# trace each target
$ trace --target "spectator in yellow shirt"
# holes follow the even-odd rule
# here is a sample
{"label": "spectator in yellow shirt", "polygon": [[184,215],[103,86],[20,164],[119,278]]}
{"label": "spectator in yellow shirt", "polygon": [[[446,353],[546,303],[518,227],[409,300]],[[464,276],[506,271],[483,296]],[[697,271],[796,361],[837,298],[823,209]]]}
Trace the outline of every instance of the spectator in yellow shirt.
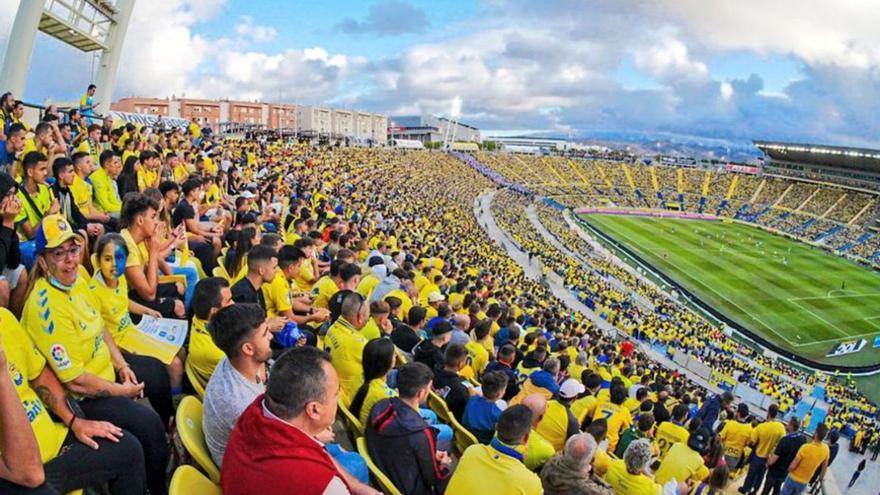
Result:
{"label": "spectator in yellow shirt", "polygon": [[317,258],[314,252],[314,248],[315,244],[314,240],[307,236],[304,236],[294,242],[294,246],[305,252],[306,258],[301,264],[299,273],[294,279],[295,284],[300,293],[311,294],[313,285],[318,281],[320,271]]}
{"label": "spectator in yellow shirt", "polygon": [[711,434],[708,429],[702,428],[688,437],[687,441],[673,444],[668,451],[668,455],[664,458],[655,474],[655,480],[662,485],[673,479],[682,482],[698,483],[702,481],[709,475],[709,471],[704,462],[702,455],[708,448],[711,441]]}
{"label": "spectator in yellow shirt", "polygon": [[220,309],[234,304],[228,281],[219,277],[209,277],[198,282],[195,288],[192,307],[193,315],[190,330],[189,354],[187,356],[187,363],[194,372],[202,387],[206,386],[216,366],[225,355],[214,342],[207,328],[208,323],[213,315]]}
{"label": "spectator in yellow shirt", "polygon": [[724,453],[727,465],[733,471],[739,468],[743,463],[744,450],[751,440],[752,432],[752,426],[748,420],[749,412],[748,404],[740,403],[737,408],[735,419],[726,421],[720,433],[720,437],[724,445]]}
{"label": "spectator in yellow shirt", "polygon": [[678,404],[673,407],[671,420],[661,423],[657,429],[654,440],[660,452],[659,459],[662,461],[673,445],[680,443],[687,443],[689,436],[689,431],[684,425],[687,420],[689,411],[687,406],[683,404]]}
{"label": "spectator in yellow shirt", "polygon": [[644,438],[632,441],[624,454],[623,459],[619,459],[612,462],[604,479],[612,488],[616,495],[661,495],[664,488],[648,474],[648,469],[652,456],[652,450],[649,440]]}
{"label": "spectator in yellow shirt", "polygon": [[445,492],[446,495],[470,495],[490,490],[494,493],[517,493],[523,495],[538,495],[543,492],[540,478],[524,465],[525,445],[530,437],[530,433],[534,418],[531,410],[523,404],[506,409],[500,416],[496,426],[496,434],[490,445],[476,444],[467,448],[452,476]]}
{"label": "spectator in yellow shirt", "polygon": [[131,435],[109,422],[93,421],[75,415],[62,386],[45,359],[35,348],[20,324],[8,310],[0,307],[0,424],[3,469],[0,473],[0,493],[65,493],[91,486],[107,484],[111,493],[144,494],[146,480],[140,443]]}
{"label": "spectator in yellow shirt", "polygon": [[355,290],[360,280],[360,267],[353,263],[348,263],[338,259],[331,262],[329,274],[322,277],[312,287],[313,305],[317,308],[327,309],[329,306],[329,300],[335,293],[344,290]]}
{"label": "spectator in yellow shirt", "polygon": [[[95,207],[92,202],[93,190],[91,183],[87,181],[88,177],[94,170],[93,161],[91,155],[87,152],[77,152],[73,153],[72,158],[75,173],[73,182],[70,187],[74,201],[82,214],[90,221],[107,225],[111,221],[111,217],[107,214],[102,212]],[[106,230],[114,230],[110,228]]]}
{"label": "spectator in yellow shirt", "polygon": [[522,404],[528,407],[532,412],[533,418],[532,431],[528,438],[526,446],[526,456],[525,463],[528,468],[533,471],[538,471],[556,452],[552,444],[545,439],[541,434],[536,431],[536,427],[539,425],[547,411],[548,403],[547,399],[540,394],[532,394],[527,396],[522,400]]}
{"label": "spectator in yellow shirt", "polygon": [[114,151],[106,150],[100,154],[100,168],[90,175],[89,179],[93,187],[94,203],[98,209],[114,218],[118,218],[122,205],[115,178],[116,179],[122,171],[122,163],[119,156]]}
{"label": "spectator in yellow shirt", "polygon": [[340,316],[330,327],[324,340],[324,345],[330,356],[331,362],[339,377],[341,392],[349,403],[358,389],[363,383],[363,373],[362,356],[367,340],[360,331],[366,323],[369,317],[369,307],[360,295],[354,292],[349,292],[342,299]]}
{"label": "spectator in yellow shirt", "polygon": [[781,495],[799,495],[804,492],[812,476],[818,472],[818,483],[823,481],[830,458],[830,447],[823,441],[827,432],[827,427],[823,424],[819,424],[816,429],[811,442],[801,446],[789,467],[789,473],[782,487]]}
{"label": "spectator in yellow shirt", "polygon": [[33,239],[37,229],[45,216],[60,212],[60,206],[46,182],[49,172],[47,157],[38,151],[32,151],[25,155],[22,161],[24,172],[24,180],[18,191],[18,195],[21,200],[21,209],[15,221],[25,239]]}
{"label": "spectator in yellow shirt", "polygon": [[600,402],[597,407],[593,417],[594,421],[601,418],[607,419],[607,426],[608,450],[612,452],[616,449],[620,433],[626,428],[632,425],[632,416],[629,411],[621,406],[627,396],[626,388],[621,384],[612,385],[609,401]]}
{"label": "spectator in yellow shirt", "polygon": [[774,451],[780,439],[786,434],[784,425],[776,419],[779,411],[778,404],[770,404],[766,421],[754,428],[751,435],[751,443],[753,448],[749,463],[749,469],[742,489],[742,493],[756,492],[760,486],[764,476],[768,458]]}
{"label": "spectator in yellow shirt", "polygon": [[562,450],[567,439],[579,431],[579,423],[570,409],[571,404],[586,388],[577,380],[570,378],[563,382],[556,397],[548,403],[548,408],[542,420],[538,425],[536,429],[554,448],[558,452]]}

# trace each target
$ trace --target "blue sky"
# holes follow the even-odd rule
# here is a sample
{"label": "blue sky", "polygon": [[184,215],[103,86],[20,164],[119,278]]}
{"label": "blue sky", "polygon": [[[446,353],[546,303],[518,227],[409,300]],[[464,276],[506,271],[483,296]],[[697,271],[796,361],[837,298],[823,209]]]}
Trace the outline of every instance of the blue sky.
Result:
{"label": "blue sky", "polygon": [[[850,0],[834,3],[821,0],[741,0],[734,2],[691,0],[556,0],[541,2],[525,0],[444,1],[400,0],[316,2],[271,0],[138,0],[124,49],[115,96],[186,96],[272,100],[350,107],[391,114],[447,113],[455,96],[463,99],[463,120],[491,130],[533,129],[579,134],[601,131],[664,132],[736,140],[763,138],[867,146],[880,146],[880,106],[876,97],[880,88],[880,12],[870,0]],[[91,81],[92,57],[67,48],[40,34],[32,58],[25,97],[32,101],[73,99]],[[0,47],[4,48],[18,0],[0,0]]]}

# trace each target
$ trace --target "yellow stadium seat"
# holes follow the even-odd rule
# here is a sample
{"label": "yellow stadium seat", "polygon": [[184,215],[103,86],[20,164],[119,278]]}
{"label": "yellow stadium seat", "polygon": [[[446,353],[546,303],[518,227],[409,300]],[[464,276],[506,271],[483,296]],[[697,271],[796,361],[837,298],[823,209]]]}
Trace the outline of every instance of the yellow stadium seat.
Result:
{"label": "yellow stadium seat", "polygon": [[454,441],[456,452],[461,456],[469,446],[479,443],[478,439],[468,430],[452,416],[450,416],[450,425],[453,429],[454,435]]}
{"label": "yellow stadium seat", "polygon": [[196,372],[192,367],[189,360],[186,360],[184,364],[185,368],[185,372],[189,380],[200,399],[203,399],[205,394],[205,389],[207,385]]}
{"label": "yellow stadium seat", "polygon": [[427,404],[430,409],[436,413],[440,421],[448,425],[453,429],[454,439],[454,445],[458,454],[462,454],[467,447],[474,444],[479,443],[475,436],[459,423],[449,409],[444,399],[432,391],[427,398]]}
{"label": "yellow stadium seat", "polygon": [[181,283],[185,289],[187,284],[185,275],[160,275],[158,278],[158,283],[162,284],[171,283]]}
{"label": "yellow stadium seat", "polygon": [[213,461],[208,450],[202,428],[203,407],[201,402],[195,396],[185,396],[179,405],[176,414],[176,427],[181,440],[188,453],[205,472],[213,483],[219,483],[220,477],[219,469]]}
{"label": "yellow stadium seat", "polygon": [[222,264],[218,264],[212,271],[212,275],[216,277],[222,278],[230,282],[230,278],[228,274]]}
{"label": "yellow stadium seat", "polygon": [[219,485],[214,483],[193,467],[188,465],[181,465],[175,470],[170,483],[169,491],[169,495],[191,495],[195,494],[204,495],[222,495],[222,491]]}
{"label": "yellow stadium seat", "polygon": [[338,409],[341,413],[347,426],[347,428],[352,438],[356,439],[362,437],[364,434],[364,426],[360,421],[349,409],[345,404],[341,394],[338,403]]}
{"label": "yellow stadium seat", "polygon": [[395,346],[394,350],[396,357],[396,363],[397,367],[399,367],[403,365],[408,363],[408,360],[404,352],[400,349]]}
{"label": "yellow stadium seat", "polygon": [[365,437],[359,437],[356,442],[358,452],[365,460],[369,470],[382,492],[386,495],[400,495],[401,493],[381,470],[375,464],[371,458],[368,451]]}
{"label": "yellow stadium seat", "polygon": [[450,418],[454,419],[444,399],[431,390],[426,401],[429,408],[436,413],[440,421],[447,424],[450,424]]}

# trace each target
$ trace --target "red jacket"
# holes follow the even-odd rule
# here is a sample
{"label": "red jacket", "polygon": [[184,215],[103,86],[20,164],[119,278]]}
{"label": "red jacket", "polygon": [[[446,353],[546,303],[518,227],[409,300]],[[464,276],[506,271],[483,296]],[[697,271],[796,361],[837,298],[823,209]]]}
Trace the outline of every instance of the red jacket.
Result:
{"label": "red jacket", "polygon": [[305,495],[321,495],[334,476],[346,482],[321,444],[300,430],[277,419],[266,415],[263,408],[263,395],[260,395],[242,414],[231,433],[224,456],[221,475],[222,490],[225,495],[251,494],[270,495],[287,495],[293,493]]}

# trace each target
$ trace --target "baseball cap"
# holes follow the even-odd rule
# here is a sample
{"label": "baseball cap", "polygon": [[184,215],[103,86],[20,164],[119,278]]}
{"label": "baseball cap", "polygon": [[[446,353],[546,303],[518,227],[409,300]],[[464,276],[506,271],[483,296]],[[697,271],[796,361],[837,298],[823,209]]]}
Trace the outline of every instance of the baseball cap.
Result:
{"label": "baseball cap", "polygon": [[434,291],[436,292],[431,292],[428,296],[428,302],[431,303],[437,302],[445,300],[445,295],[444,297],[441,293]]}
{"label": "baseball cap", "polygon": [[569,378],[564,381],[560,387],[559,392],[559,396],[564,399],[570,399],[575,398],[585,391],[584,385],[575,379]]}
{"label": "baseball cap", "polygon": [[256,197],[256,195],[252,192],[248,190],[246,190],[241,193],[240,192],[240,196],[245,198],[248,199],[252,199]]}
{"label": "baseball cap", "polygon": [[8,174],[4,173],[0,173],[0,200],[6,196],[12,189],[13,192],[18,189],[18,185],[12,177]]}
{"label": "baseball cap", "polygon": [[707,449],[711,440],[711,434],[706,428],[701,428],[689,436],[687,444],[689,448],[701,454],[703,454]]}
{"label": "baseball cap", "polygon": [[435,323],[430,330],[431,337],[436,337],[452,331],[452,325],[448,321],[444,320]]}
{"label": "baseball cap", "polygon": [[79,242],[83,242],[82,236],[76,232],[63,216],[59,214],[45,216],[35,234],[35,242],[36,252],[39,253],[48,248],[54,248],[73,238]]}

